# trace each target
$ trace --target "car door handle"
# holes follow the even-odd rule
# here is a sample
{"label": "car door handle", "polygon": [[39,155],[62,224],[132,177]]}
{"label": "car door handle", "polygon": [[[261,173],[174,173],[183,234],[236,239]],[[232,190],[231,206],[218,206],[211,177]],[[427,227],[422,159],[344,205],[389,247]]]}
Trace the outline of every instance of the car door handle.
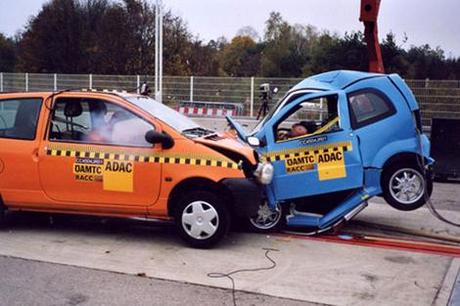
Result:
{"label": "car door handle", "polygon": [[39,149],[37,148],[33,150],[32,154],[32,158],[34,162],[38,162],[39,160]]}

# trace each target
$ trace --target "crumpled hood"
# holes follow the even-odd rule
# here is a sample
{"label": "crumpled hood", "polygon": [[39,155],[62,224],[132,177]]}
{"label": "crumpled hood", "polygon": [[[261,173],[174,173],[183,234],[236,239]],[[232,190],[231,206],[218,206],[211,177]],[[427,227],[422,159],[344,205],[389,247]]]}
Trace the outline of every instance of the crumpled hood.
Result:
{"label": "crumpled hood", "polygon": [[240,155],[247,159],[251,164],[256,165],[257,161],[255,157],[255,151],[247,144],[238,139],[236,136],[230,133],[226,132],[227,133],[218,133],[208,136],[194,139],[196,142],[206,146],[212,148],[227,150]]}

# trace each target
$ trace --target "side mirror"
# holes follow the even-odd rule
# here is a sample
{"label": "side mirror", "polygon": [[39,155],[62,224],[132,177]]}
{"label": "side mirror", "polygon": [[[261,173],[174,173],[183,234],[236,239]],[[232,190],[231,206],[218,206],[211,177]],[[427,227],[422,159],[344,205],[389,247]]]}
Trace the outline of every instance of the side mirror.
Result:
{"label": "side mirror", "polygon": [[163,149],[169,149],[173,147],[174,145],[174,139],[169,135],[164,133],[160,133],[156,131],[152,130],[151,130],[146,133],[145,138],[146,141],[152,144],[161,144]]}
{"label": "side mirror", "polygon": [[247,141],[249,145],[255,147],[259,147],[260,145],[260,140],[256,137],[252,136],[248,136],[250,137],[247,137]]}

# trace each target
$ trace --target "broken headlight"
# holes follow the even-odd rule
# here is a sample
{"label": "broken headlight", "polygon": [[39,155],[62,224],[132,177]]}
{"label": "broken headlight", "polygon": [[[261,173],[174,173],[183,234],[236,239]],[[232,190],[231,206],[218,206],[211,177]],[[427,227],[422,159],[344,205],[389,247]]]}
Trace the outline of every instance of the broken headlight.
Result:
{"label": "broken headlight", "polygon": [[274,170],[273,166],[271,163],[265,162],[263,163],[259,163],[256,170],[254,171],[254,175],[260,183],[265,185],[270,184],[273,178]]}

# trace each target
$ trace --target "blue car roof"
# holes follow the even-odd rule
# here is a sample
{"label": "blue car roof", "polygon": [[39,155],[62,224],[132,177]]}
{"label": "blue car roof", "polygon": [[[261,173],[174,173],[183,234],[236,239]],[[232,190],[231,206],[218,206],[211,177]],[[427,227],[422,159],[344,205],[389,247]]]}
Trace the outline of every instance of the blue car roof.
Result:
{"label": "blue car roof", "polygon": [[364,72],[345,70],[336,70],[315,75],[305,79],[293,87],[290,91],[293,91],[303,89],[335,90],[341,90],[354,83],[361,80],[370,78],[386,76],[382,74]]}
{"label": "blue car roof", "polygon": [[289,92],[304,89],[312,89],[328,91],[335,90],[343,90],[349,86],[361,80],[380,77],[388,77],[391,81],[401,92],[409,107],[412,111],[419,109],[416,99],[411,90],[400,76],[396,74],[389,74],[391,75],[347,70],[337,70],[314,75],[305,79],[293,87]]}

